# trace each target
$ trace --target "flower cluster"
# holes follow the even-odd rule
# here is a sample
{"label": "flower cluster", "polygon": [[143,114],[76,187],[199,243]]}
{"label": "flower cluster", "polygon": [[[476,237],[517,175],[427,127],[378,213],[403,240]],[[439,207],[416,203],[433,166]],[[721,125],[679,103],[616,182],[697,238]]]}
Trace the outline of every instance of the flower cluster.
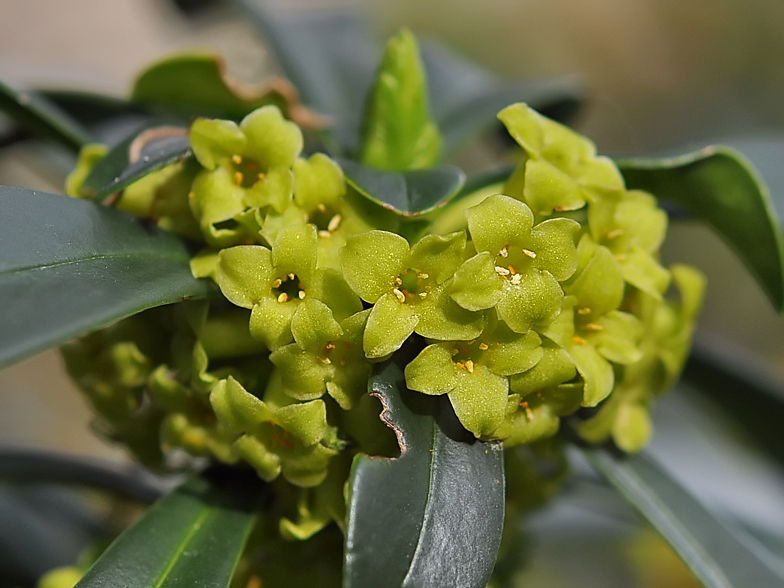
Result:
{"label": "flower cluster", "polygon": [[[340,167],[323,153],[301,158],[304,141],[300,129],[269,105],[250,114],[241,122],[197,119],[189,135],[196,163],[179,163],[152,174],[126,189],[116,205],[201,242],[202,249],[192,262],[193,275],[213,281],[223,295],[213,300],[155,311],[160,337],[132,326],[96,334],[71,345],[65,353],[72,372],[92,398],[108,434],[130,443],[143,408],[154,439],[166,451],[177,448],[230,463],[246,461],[267,481],[280,477],[311,492],[296,523],[286,519],[281,527],[291,536],[306,537],[340,514],[340,490],[351,451],[385,452],[392,437],[377,418],[379,407],[366,391],[373,363],[387,359],[412,337],[419,338],[421,351],[404,369],[408,387],[423,394],[447,396],[461,424],[478,438],[517,445],[551,437],[559,430],[559,419],[585,408],[578,431],[593,443],[611,438],[626,451],[638,450],[650,436],[649,405],[676,378],[686,355],[704,283],[697,271],[684,266],[662,267],[658,254],[668,220],[651,195],[626,189],[618,169],[585,138],[517,103],[498,115],[524,153],[507,183],[488,196],[458,198],[439,213],[464,218],[452,232],[440,232],[438,221],[414,243],[403,237],[405,220],[348,187]],[[68,187],[72,194],[100,152],[88,151]]]}

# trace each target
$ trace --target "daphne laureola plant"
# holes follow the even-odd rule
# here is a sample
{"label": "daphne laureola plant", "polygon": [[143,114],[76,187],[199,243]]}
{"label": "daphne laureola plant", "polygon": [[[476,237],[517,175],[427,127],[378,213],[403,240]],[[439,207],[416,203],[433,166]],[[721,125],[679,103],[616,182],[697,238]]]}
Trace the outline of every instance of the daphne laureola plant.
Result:
{"label": "daphne laureola plant", "polygon": [[[84,334],[61,347],[69,373],[91,401],[100,434],[125,445],[138,460],[155,470],[212,463],[224,464],[217,476],[254,489],[218,583],[247,586],[339,585],[350,586],[502,586],[504,578],[490,576],[499,546],[504,511],[522,513],[564,482],[564,438],[585,446],[611,443],[625,453],[640,452],[652,434],[650,412],[655,399],[675,383],[687,358],[705,284],[701,272],[685,264],[662,265],[659,253],[669,221],[655,194],[645,191],[644,167],[599,156],[592,142],[520,101],[502,108],[497,116],[515,145],[514,166],[462,190],[463,173],[440,164],[445,142],[428,106],[426,79],[415,37],[406,30],[389,40],[367,99],[356,150],[325,149],[329,120],[268,92],[241,116],[193,118],[187,127],[152,126],[117,147],[84,144],[65,191],[75,199],[98,200],[160,233],[173,233],[188,245],[186,264],[202,293],[146,305],[107,327]],[[129,543],[144,541],[144,518],[100,557],[78,586],[111,581]],[[377,491],[407,491],[417,484],[430,486],[430,497],[406,499],[405,512],[378,514],[390,505],[365,501]],[[476,549],[426,548],[443,528],[472,536]],[[475,498],[467,488],[460,504],[432,497],[448,487],[445,476],[463,485],[496,488]],[[136,86],[174,67],[204,67],[203,56],[163,61],[143,74]],[[70,568],[47,575],[41,586],[68,586],[86,570]],[[554,473],[535,472],[531,455],[559,464]],[[255,486],[235,474],[249,471],[265,483]],[[417,436],[424,426],[432,433],[423,450]],[[172,578],[178,559],[163,553],[174,567],[156,578]],[[419,470],[412,465],[420,452],[429,459]],[[148,586],[132,574],[122,581]],[[381,530],[372,519],[394,522]]]}

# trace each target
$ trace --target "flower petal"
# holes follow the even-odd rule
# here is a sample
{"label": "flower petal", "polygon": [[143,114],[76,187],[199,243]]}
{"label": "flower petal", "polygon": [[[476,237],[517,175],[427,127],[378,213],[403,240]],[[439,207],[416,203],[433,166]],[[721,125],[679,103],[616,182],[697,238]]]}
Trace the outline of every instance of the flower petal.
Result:
{"label": "flower petal", "polygon": [[279,276],[294,272],[301,282],[307,283],[311,278],[316,267],[317,251],[317,238],[315,226],[309,224],[303,225],[295,224],[283,228],[279,231],[272,248],[272,257],[276,271]]}
{"label": "flower petal", "polygon": [[368,318],[363,337],[363,346],[366,357],[371,358],[379,358],[387,356],[397,350],[414,331],[419,320],[419,316],[410,304],[401,303],[392,293],[386,293],[378,299]]}
{"label": "flower petal", "polygon": [[508,383],[507,379],[494,374],[483,365],[475,365],[472,372],[460,370],[456,384],[448,396],[458,418],[463,426],[477,437],[487,437],[493,434],[503,421],[506,413],[508,390]]}
{"label": "flower petal", "polygon": [[307,297],[298,306],[292,318],[291,329],[294,339],[302,349],[312,352],[320,352],[327,342],[337,340],[343,333],[342,328],[334,318],[332,312],[327,305],[311,297]]}
{"label": "flower petal", "polygon": [[526,273],[520,274],[522,278],[519,284],[514,284],[508,280],[504,280],[502,295],[496,307],[499,317],[514,331],[518,333],[524,333],[536,326],[540,327],[548,324],[554,320],[560,312],[563,291],[560,285],[549,272],[530,268]]}
{"label": "flower petal", "polygon": [[256,339],[265,343],[270,350],[274,350],[281,346],[291,342],[293,338],[290,327],[292,319],[300,300],[292,300],[282,303],[269,296],[265,296],[253,307],[249,324],[251,335]]}
{"label": "flower petal", "polygon": [[353,290],[365,301],[375,303],[383,294],[393,291],[395,278],[404,270],[409,254],[409,244],[404,238],[394,233],[376,230],[349,236],[345,247],[340,251],[341,265],[345,279]]}
{"label": "flower petal", "polygon": [[303,148],[303,139],[301,130],[295,123],[285,120],[277,107],[269,105],[260,108],[247,115],[239,125],[248,140],[244,154],[258,160],[265,168],[282,167],[291,167]]}
{"label": "flower petal", "polygon": [[222,162],[229,159],[234,155],[242,153],[247,142],[246,137],[235,122],[227,120],[197,118],[191,126],[188,138],[195,157],[201,165],[209,170],[213,170]]}
{"label": "flower petal", "polygon": [[271,251],[265,247],[257,246],[236,246],[220,251],[215,272],[217,277],[217,283],[225,297],[235,305],[246,308],[252,308],[264,297],[270,295],[270,290],[274,275],[274,270]]}
{"label": "flower petal", "polygon": [[440,395],[450,392],[457,382],[457,373],[458,369],[452,361],[452,345],[445,343],[428,345],[405,368],[406,385],[409,389],[432,395]]}
{"label": "flower petal", "polygon": [[419,316],[419,322],[416,327],[415,332],[427,338],[442,340],[469,340],[478,337],[481,333],[485,324],[484,312],[472,312],[458,305],[448,294],[445,286],[437,286],[427,293],[427,297],[415,306]]}
{"label": "flower petal", "polygon": [[457,269],[452,280],[447,284],[447,288],[453,300],[462,307],[468,310],[475,311],[491,308],[496,305],[502,295],[503,281],[495,271],[495,256],[487,251],[483,251],[467,260]]}
{"label": "flower petal", "polygon": [[494,256],[498,255],[499,251],[507,245],[516,242],[521,236],[527,236],[530,232],[533,225],[533,214],[528,206],[521,202],[504,195],[494,195],[487,198],[477,205],[467,209],[465,212],[471,236],[477,251],[488,251]]}
{"label": "flower petal", "polygon": [[466,234],[462,230],[446,235],[427,235],[414,244],[410,251],[409,266],[429,275],[438,285],[451,278],[463,260],[463,254],[466,243]]}

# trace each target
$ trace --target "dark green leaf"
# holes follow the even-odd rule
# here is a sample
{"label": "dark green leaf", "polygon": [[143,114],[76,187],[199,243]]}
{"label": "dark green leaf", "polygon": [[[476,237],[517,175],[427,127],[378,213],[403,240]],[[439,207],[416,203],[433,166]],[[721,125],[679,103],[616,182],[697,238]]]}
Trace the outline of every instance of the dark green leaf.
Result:
{"label": "dark green leaf", "polygon": [[401,448],[401,457],[393,459],[357,455],[352,468],[348,504],[344,574],[344,588],[381,588],[454,586],[484,588],[495,564],[504,518],[504,480],[502,446],[498,444],[477,441],[459,425],[446,398],[423,395],[406,389],[403,368],[408,359],[398,354],[379,366],[370,382],[371,393],[379,397],[385,409],[382,417],[396,432]]}
{"label": "dark green leaf", "polygon": [[525,102],[546,116],[564,122],[573,116],[583,101],[582,85],[576,78],[568,76],[527,80],[502,80],[488,71],[445,48],[432,42],[422,42],[422,56],[428,79],[431,109],[443,136],[445,155],[452,154],[471,138],[484,131],[502,127],[496,114],[505,107],[515,102]]}
{"label": "dark green leaf", "polygon": [[87,201],[20,188],[0,187],[0,298],[4,306],[0,321],[0,367],[146,309],[187,299],[205,297],[209,291],[206,284],[193,278],[189,268],[189,254],[180,240],[172,234],[147,225],[122,212]]}
{"label": "dark green leaf", "polygon": [[784,311],[784,256],[780,229],[771,204],[767,189],[747,160],[735,151],[725,147],[709,147],[700,151],[674,158],[617,161],[629,189],[642,189],[652,193],[664,201],[671,202],[693,216],[709,224],[731,245],[759,282],[777,309]]}
{"label": "dark green leaf", "polygon": [[283,73],[296,87],[304,104],[333,119],[332,130],[339,144],[348,152],[355,152],[365,100],[380,53],[379,48],[369,38],[367,22],[356,8],[348,10],[336,10],[334,5],[323,7],[310,6],[308,10],[286,10],[281,3],[272,3],[267,0],[235,0],[259,29],[265,41],[270,47]]}
{"label": "dark green leaf", "polygon": [[53,451],[38,449],[0,449],[0,479],[26,483],[49,484],[53,483],[89,486],[112,491],[121,495],[147,503],[151,503],[160,498],[165,487],[163,481],[137,465],[77,456]]}
{"label": "dark green leaf", "polygon": [[252,87],[243,85],[227,77],[223,60],[216,54],[209,52],[195,52],[170,57],[152,65],[139,76],[134,85],[131,96],[132,100],[159,108],[187,119],[197,116],[205,116],[238,120],[259,107],[270,104],[278,106],[285,115],[306,127],[317,123],[317,117],[299,105],[296,90],[284,79],[273,79],[263,86]]}
{"label": "dark green leaf", "polygon": [[732,531],[713,516],[702,504],[689,494],[663,470],[644,454],[621,457],[606,447],[582,449],[590,462],[668,542],[706,588],[774,588],[784,586],[784,578],[768,563],[770,555],[748,542],[740,533]]}
{"label": "dark green leaf", "polygon": [[781,425],[784,421],[784,390],[779,373],[773,366],[750,350],[728,340],[698,331],[695,337],[694,345],[683,374],[684,380],[696,388],[706,399],[723,407],[735,422],[741,425],[744,431],[784,465],[784,445],[781,441]]}
{"label": "dark green leaf", "polygon": [[81,191],[85,196],[99,200],[103,200],[141,178],[157,170],[190,156],[191,151],[186,128],[178,127],[160,126],[134,132],[110,150],[104,158],[96,164],[83,183]]}
{"label": "dark green leaf", "polygon": [[220,484],[201,477],[191,480],[150,508],[138,522],[122,534],[101,556],[77,585],[78,588],[104,588],[119,586],[124,588],[227,587],[255,520],[253,510],[260,487],[256,480],[230,480]]}
{"label": "dark green leaf", "polygon": [[437,126],[430,118],[427,85],[416,39],[410,31],[405,29],[388,42],[364,111],[361,141],[358,157],[359,161],[365,165],[391,171],[402,171],[431,168],[439,162],[441,151],[442,139]]}
{"label": "dark green leaf", "polygon": [[349,184],[366,197],[386,208],[407,217],[419,216],[445,205],[461,188],[465,181],[465,175],[459,168],[452,166],[442,166],[426,170],[416,170],[405,172],[390,172],[364,166],[350,160],[340,158],[336,159],[342,168]]}
{"label": "dark green leaf", "polygon": [[13,121],[33,133],[45,136],[59,142],[73,151],[78,151],[82,146],[91,141],[89,133],[78,123],[53,103],[43,96],[31,91],[18,91],[0,81],[0,111],[5,111]]}

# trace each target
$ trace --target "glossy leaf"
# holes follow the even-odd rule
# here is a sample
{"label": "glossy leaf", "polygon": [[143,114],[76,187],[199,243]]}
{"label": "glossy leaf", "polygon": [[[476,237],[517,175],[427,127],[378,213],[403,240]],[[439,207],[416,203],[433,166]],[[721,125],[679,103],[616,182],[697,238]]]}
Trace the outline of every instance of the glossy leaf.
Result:
{"label": "glossy leaf", "polygon": [[132,89],[131,100],[153,106],[188,119],[197,116],[205,116],[238,120],[259,107],[267,105],[275,105],[288,117],[304,127],[318,126],[324,122],[317,116],[300,105],[296,90],[286,80],[275,78],[260,86],[247,86],[227,76],[225,62],[217,55],[210,52],[193,52],[170,57],[152,65],[139,76]]}
{"label": "glossy leaf", "polygon": [[77,151],[85,144],[91,141],[89,133],[75,120],[68,115],[56,105],[45,97],[32,91],[19,91],[0,81],[0,111],[4,111],[14,122],[33,133],[45,136],[62,144],[73,151]]}
{"label": "glossy leaf", "polygon": [[393,359],[379,365],[370,382],[371,393],[378,396],[385,408],[383,419],[396,431],[402,454],[396,459],[356,456],[350,475],[344,569],[344,588],[373,586],[379,588],[437,586],[485,587],[495,563],[504,519],[504,479],[502,445],[477,441],[460,426],[445,397],[432,397],[410,391],[406,388],[403,367],[410,357],[401,357],[400,351]]}
{"label": "glossy leaf", "polygon": [[391,171],[402,171],[431,168],[439,162],[442,140],[438,128],[430,117],[426,80],[415,37],[409,30],[405,29],[389,40],[366,105],[362,126],[362,134],[358,160],[365,165]]}
{"label": "glossy leaf", "polygon": [[192,479],[149,509],[141,519],[113,542],[77,584],[77,588],[105,588],[111,586],[122,586],[126,588],[166,588],[202,586],[217,587],[228,587],[236,565],[255,521],[253,510],[260,487],[257,480],[228,480],[221,484],[201,477]]}
{"label": "glossy leaf", "polygon": [[694,217],[711,225],[735,250],[759,282],[776,308],[784,312],[784,252],[780,228],[770,201],[768,190],[746,159],[734,150],[724,147],[710,147],[674,159],[622,160],[617,162],[630,189],[643,189],[663,200],[676,205]]}
{"label": "glossy leaf", "polygon": [[135,132],[110,150],[104,158],[96,164],[83,183],[81,191],[85,196],[100,200],[112,195],[146,175],[185,158],[192,154],[188,138],[188,129],[180,127],[158,126]]}
{"label": "glossy leaf", "polygon": [[442,166],[426,170],[415,170],[404,172],[391,172],[365,166],[350,160],[340,158],[336,159],[344,172],[347,182],[361,194],[387,209],[408,217],[419,216],[446,204],[462,187],[465,181],[465,175],[459,168],[452,166]]}
{"label": "glossy leaf", "polygon": [[583,98],[582,85],[576,77],[567,76],[522,80],[504,80],[461,56],[433,42],[423,42],[421,52],[428,80],[431,110],[443,136],[444,155],[449,156],[469,140],[482,132],[503,127],[497,118],[498,112],[510,104],[523,101],[544,115],[564,123],[572,117],[581,105]]}
{"label": "glossy leaf", "polygon": [[607,448],[597,447],[582,450],[590,462],[664,538],[706,588],[772,588],[784,585],[784,577],[768,562],[771,556],[752,544],[718,520],[643,452],[632,457],[621,457]]}
{"label": "glossy leaf", "polygon": [[87,201],[22,188],[0,187],[0,297],[5,307],[0,319],[0,365],[8,364],[146,309],[187,299],[205,297],[209,291],[206,284],[193,278],[189,266],[190,255],[179,239],[172,234],[147,225],[122,212]]}

